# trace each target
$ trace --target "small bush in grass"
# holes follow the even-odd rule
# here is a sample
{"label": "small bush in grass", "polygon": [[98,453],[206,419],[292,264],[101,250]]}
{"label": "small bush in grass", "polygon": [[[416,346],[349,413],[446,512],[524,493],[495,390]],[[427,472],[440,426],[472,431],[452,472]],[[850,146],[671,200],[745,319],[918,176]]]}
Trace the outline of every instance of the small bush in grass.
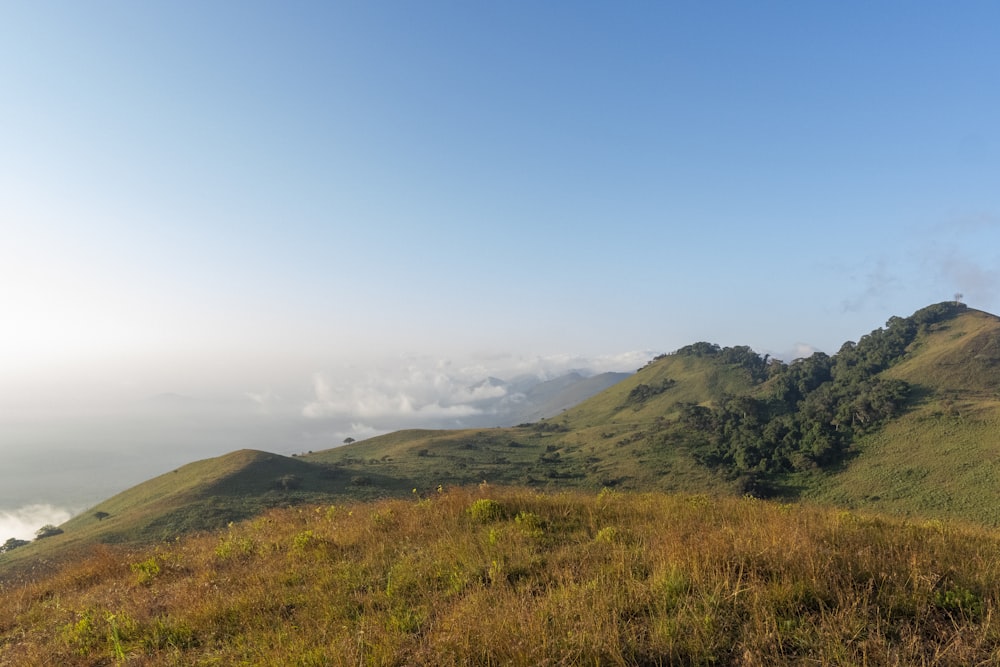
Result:
{"label": "small bush in grass", "polygon": [[313,530],[304,530],[293,537],[293,548],[297,551],[303,551],[307,549],[316,542],[316,537]]}
{"label": "small bush in grass", "polygon": [[600,529],[595,536],[594,541],[600,543],[604,543],[613,544],[619,540],[619,532],[615,527],[609,526]]}
{"label": "small bush in grass", "polygon": [[221,560],[235,560],[244,561],[253,556],[257,549],[257,545],[251,538],[244,535],[239,535],[234,529],[234,525],[230,523],[227,535],[222,539],[215,549],[215,555]]}
{"label": "small bush in grass", "polygon": [[395,527],[398,522],[396,515],[391,508],[388,509],[376,510],[372,512],[371,519],[374,526],[383,530],[387,530]]}
{"label": "small bush in grass", "polygon": [[137,575],[137,582],[141,585],[150,585],[155,578],[160,574],[161,570],[160,564],[154,555],[149,558],[140,562],[131,564],[131,571]]}
{"label": "small bush in grass", "polygon": [[544,533],[543,522],[539,516],[533,512],[521,511],[515,517],[515,522],[524,534],[533,538],[540,538]]}
{"label": "small bush in grass", "polygon": [[98,645],[100,637],[95,625],[94,615],[89,608],[78,615],[78,619],[64,626],[62,632],[63,638],[67,645],[77,654],[82,656],[87,655]]}
{"label": "small bush in grass", "polygon": [[506,511],[502,504],[492,499],[478,499],[472,503],[468,511],[473,520],[482,523],[488,523],[501,520],[506,517]]}
{"label": "small bush in grass", "polygon": [[189,649],[198,645],[197,637],[193,629],[186,623],[161,616],[157,618],[146,630],[142,643],[145,649],[150,652],[161,651],[167,649],[178,650]]}
{"label": "small bush in grass", "polygon": [[983,602],[980,597],[968,589],[961,587],[954,587],[939,591],[935,595],[934,602],[937,607],[946,611],[971,619],[976,619],[982,616],[983,610]]}

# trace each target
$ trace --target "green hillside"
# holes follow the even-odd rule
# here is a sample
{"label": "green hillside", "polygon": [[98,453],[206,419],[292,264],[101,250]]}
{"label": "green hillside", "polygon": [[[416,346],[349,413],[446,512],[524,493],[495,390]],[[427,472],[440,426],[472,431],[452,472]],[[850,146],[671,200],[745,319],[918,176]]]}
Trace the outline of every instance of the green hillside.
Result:
{"label": "green hillside", "polygon": [[978,398],[993,399],[1000,398],[1000,318],[978,310],[966,309],[960,315],[926,328],[916,339],[901,362],[886,373],[891,376],[906,380],[935,394],[942,400],[969,400]]}
{"label": "green hillside", "polygon": [[553,418],[514,427],[447,431],[406,430],[295,458],[247,450],[181,467],[105,501],[62,526],[64,533],[0,555],[0,570],[93,543],[163,541],[194,530],[212,530],[270,508],[309,502],[337,502],[430,493],[436,489],[487,483],[550,490],[664,491],[811,500],[848,508],[866,508],[898,515],[967,520],[993,526],[1000,522],[1000,318],[951,302],[931,305],[906,318],[896,317],[830,356],[820,353],[788,364],[768,359],[745,347],[725,348],[701,341],[655,359],[632,376]]}
{"label": "green hillside", "polygon": [[404,431],[305,457],[343,469],[356,478],[372,473],[396,481],[399,490],[486,481],[549,488],[580,487],[776,495],[791,499],[802,496],[854,507],[874,507],[888,512],[964,518],[995,525],[1000,498],[987,483],[996,475],[998,402],[1000,391],[1000,318],[948,301],[919,310],[908,318],[892,317],[885,326],[843,346],[835,355],[818,354],[787,364],[760,357],[747,348],[724,348],[701,342],[653,360],[637,374],[551,419],[513,429],[439,432]]}
{"label": "green hillside", "polygon": [[[350,476],[364,485],[373,479],[397,480],[393,487],[406,491],[430,489],[440,485],[476,484],[482,481],[547,488],[581,487],[595,489],[606,487],[724,492],[734,490],[734,481],[698,464],[689,452],[658,445],[652,438],[667,421],[676,417],[678,403],[713,404],[728,392],[748,391],[751,383],[742,369],[707,358],[668,356],[655,360],[634,375],[554,418],[512,428],[453,431],[402,431],[303,457],[305,461],[318,462],[351,472]],[[637,400],[633,393],[651,385],[658,393],[645,400]]]}
{"label": "green hillside", "polygon": [[899,363],[886,371],[885,375],[912,383],[914,397],[910,410],[858,444],[856,458],[839,473],[817,477],[806,495],[811,498],[848,507],[863,507],[899,515],[932,517],[947,519],[958,517],[992,526],[1000,526],[1000,330],[1000,318],[970,309],[951,319],[926,328],[918,336]]}
{"label": "green hillside", "polygon": [[69,553],[95,543],[128,543],[165,541],[187,532],[216,529],[230,522],[254,516],[269,508],[311,501],[324,500],[347,486],[336,473],[320,465],[306,463],[301,460],[255,450],[241,450],[223,456],[194,462],[135,486],[104,501],[60,526],[62,533],[36,541],[0,556],[0,567],[19,567],[27,563],[36,565],[50,554],[58,552]]}

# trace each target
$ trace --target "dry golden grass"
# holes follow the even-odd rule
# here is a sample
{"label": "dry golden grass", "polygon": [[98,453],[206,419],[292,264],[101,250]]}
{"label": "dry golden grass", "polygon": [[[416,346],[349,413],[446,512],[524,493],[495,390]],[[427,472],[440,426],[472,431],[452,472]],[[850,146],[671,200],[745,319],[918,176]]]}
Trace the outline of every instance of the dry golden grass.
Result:
{"label": "dry golden grass", "polygon": [[1000,663],[1000,630],[995,619],[1000,598],[1000,539],[992,532],[937,523],[917,524],[828,510],[740,499],[658,494],[543,494],[526,490],[487,487],[447,490],[427,498],[277,510],[217,534],[194,536],[141,552],[104,547],[40,580],[4,583],[0,600],[0,665],[749,665],[967,665]]}

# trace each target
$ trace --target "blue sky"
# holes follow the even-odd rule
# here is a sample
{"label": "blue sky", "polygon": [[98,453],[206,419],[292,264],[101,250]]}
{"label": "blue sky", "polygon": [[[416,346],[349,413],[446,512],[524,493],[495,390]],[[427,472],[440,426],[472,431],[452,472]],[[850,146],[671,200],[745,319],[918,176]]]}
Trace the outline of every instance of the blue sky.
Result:
{"label": "blue sky", "polygon": [[970,306],[997,313],[1000,256],[1000,7],[996,3],[608,2],[102,2],[9,3],[0,10],[0,355],[0,413],[60,404],[82,410],[99,396],[118,401],[170,391],[193,396],[276,396],[300,412],[323,392],[406,367],[408,383],[432,367],[464,382],[477,374],[587,366],[604,371],[702,339],[788,357],[813,348],[832,352],[886,321],[961,292]]}

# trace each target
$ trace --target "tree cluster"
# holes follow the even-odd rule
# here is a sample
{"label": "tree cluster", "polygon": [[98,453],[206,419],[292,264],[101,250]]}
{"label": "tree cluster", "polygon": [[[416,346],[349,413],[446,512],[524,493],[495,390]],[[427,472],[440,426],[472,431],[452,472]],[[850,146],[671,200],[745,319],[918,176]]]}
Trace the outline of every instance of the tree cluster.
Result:
{"label": "tree cluster", "polygon": [[672,379],[666,379],[658,383],[650,384],[640,383],[630,391],[625,400],[625,406],[633,406],[637,407],[651,398],[666,391],[675,385],[676,381]]}
{"label": "tree cluster", "polygon": [[861,338],[857,343],[847,342],[834,357],[820,352],[787,364],[761,357],[747,347],[725,348],[702,342],[678,350],[677,354],[715,357],[724,362],[744,367],[759,386],[753,395],[725,396],[715,408],[690,404],[679,405],[679,428],[667,438],[689,444],[700,462],[739,474],[779,473],[832,465],[842,461],[856,437],[879,427],[904,409],[911,390],[905,381],[883,378],[879,374],[901,359],[917,335],[931,325],[950,318],[966,307],[961,303],[947,302],[924,308],[908,318],[893,317],[882,327]]}
{"label": "tree cluster", "polygon": [[29,544],[29,541],[28,541],[12,537],[0,546],[0,554],[8,552],[25,545]]}
{"label": "tree cluster", "polygon": [[716,344],[705,342],[698,342],[678,349],[674,354],[679,356],[702,357],[712,357],[725,364],[741,367],[747,372],[751,380],[756,383],[765,380],[768,376],[771,363],[769,355],[759,355],[748,346],[722,347]]}

